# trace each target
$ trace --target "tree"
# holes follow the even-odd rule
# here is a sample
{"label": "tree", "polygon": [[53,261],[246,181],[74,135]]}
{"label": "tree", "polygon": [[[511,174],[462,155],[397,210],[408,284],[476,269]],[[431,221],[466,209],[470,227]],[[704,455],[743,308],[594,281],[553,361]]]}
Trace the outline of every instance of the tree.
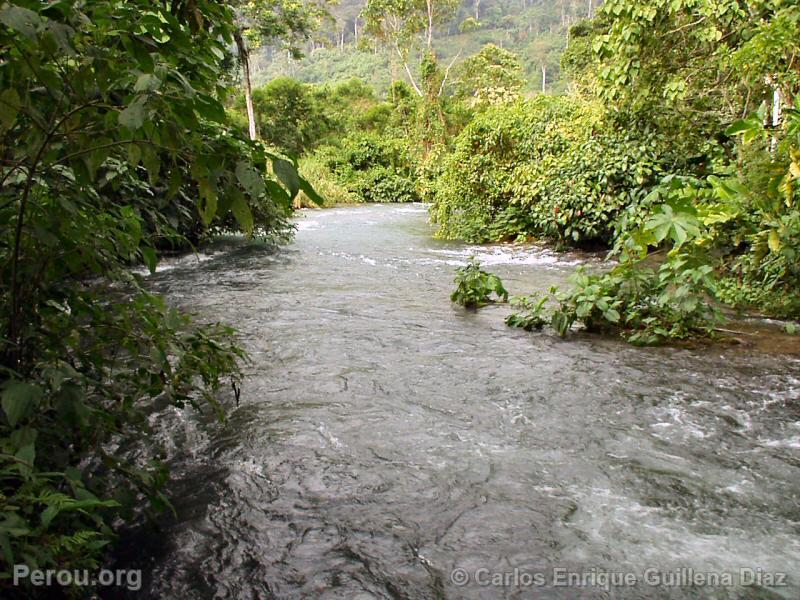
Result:
{"label": "tree", "polygon": [[416,81],[409,66],[409,57],[414,51],[423,56],[432,56],[433,35],[435,27],[448,22],[453,18],[456,10],[460,4],[460,0],[368,0],[363,13],[366,21],[366,32],[381,41],[388,43],[401,61],[411,84],[417,94],[423,97],[424,91]]}
{"label": "tree", "polygon": [[[599,91],[606,100],[616,102],[630,110],[650,112],[670,130],[677,123],[685,124],[679,131],[688,135],[694,132],[703,137],[716,134],[727,124],[747,113],[772,95],[772,84],[785,87],[784,95],[789,99],[796,90],[798,65],[796,53],[798,35],[797,5],[779,9],[780,4],[769,0],[727,0],[720,2],[716,0],[649,0],[645,2],[609,0],[599,12],[607,25],[606,31],[596,36],[592,45],[600,63],[598,70]],[[778,51],[776,45],[749,53],[747,61],[743,59],[744,47],[756,48],[753,38],[765,40],[774,34],[794,41]]]}
{"label": "tree", "polygon": [[521,63],[516,54],[492,44],[487,44],[476,54],[468,58],[459,66],[456,84],[457,95],[464,98],[469,98],[469,102],[474,106],[486,106],[511,101],[519,97],[524,83]]}
{"label": "tree", "polygon": [[273,145],[292,156],[299,156],[308,150],[312,149],[327,129],[327,120],[321,106],[307,85],[286,77],[281,77],[273,80],[261,88],[255,90],[253,101],[256,113],[261,123],[264,136]]}
{"label": "tree", "polygon": [[294,0],[260,0],[256,2],[248,0],[231,0],[235,10],[237,27],[233,34],[242,71],[250,139],[255,140],[259,135],[253,103],[251,75],[250,48],[256,48],[264,44],[274,44],[279,43],[295,58],[302,56],[299,43],[310,38],[311,33],[319,26],[321,21],[331,17],[322,2],[298,2]]}
{"label": "tree", "polygon": [[300,188],[312,191],[289,163],[243,138],[229,123],[221,101],[227,97],[225,56],[236,29],[230,5],[221,0],[197,0],[154,3],[149,0],[67,0],[53,4],[20,0],[0,5],[0,240],[0,488],[0,552],[3,558],[2,588],[10,585],[10,565],[23,562],[36,569],[59,566],[92,567],[112,536],[112,523],[132,513],[143,494],[155,509],[169,505],[162,491],[167,472],[153,454],[135,465],[104,443],[112,436],[142,435],[147,416],[163,403],[222,411],[217,394],[223,384],[239,385],[239,359],[244,356],[230,329],[219,324],[199,325],[146,290],[130,267],[140,263],[156,269],[159,249],[168,244],[186,247],[219,226],[249,234],[288,235],[291,198]]}

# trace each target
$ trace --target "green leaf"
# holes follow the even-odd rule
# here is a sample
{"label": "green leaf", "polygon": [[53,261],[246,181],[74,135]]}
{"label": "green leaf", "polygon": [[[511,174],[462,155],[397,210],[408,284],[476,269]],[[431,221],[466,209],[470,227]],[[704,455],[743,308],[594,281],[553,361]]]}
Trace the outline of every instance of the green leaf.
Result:
{"label": "green leaf", "polygon": [[198,185],[201,199],[199,210],[202,221],[206,226],[210,225],[216,214],[217,206],[217,193],[212,184],[206,177],[198,181]]}
{"label": "green leaf", "polygon": [[13,537],[18,537],[28,535],[30,532],[30,528],[25,520],[20,515],[13,513],[7,512],[3,514],[3,521],[0,522],[0,532],[5,533]]}
{"label": "green leaf", "polygon": [[150,183],[154,185],[158,180],[160,174],[161,164],[161,158],[157,151],[151,145],[143,145],[141,148],[141,160],[142,164],[147,171]]}
{"label": "green leaf", "polygon": [[29,444],[24,446],[18,450],[15,456],[17,460],[17,466],[20,473],[25,477],[29,477],[32,473],[36,454],[34,444]]}
{"label": "green leaf", "polygon": [[242,186],[251,198],[256,198],[262,195],[265,191],[264,177],[251,165],[243,160],[237,164],[235,173],[238,180]]}
{"label": "green leaf", "polygon": [[36,41],[36,36],[37,28],[41,23],[41,19],[37,13],[26,8],[13,5],[6,5],[0,12],[0,22],[12,29],[16,30],[26,37],[33,41]]}
{"label": "green leaf", "polygon": [[752,119],[743,119],[735,122],[728,127],[725,132],[728,136],[732,136],[752,130],[754,126]]}
{"label": "green leaf", "polygon": [[322,206],[325,202],[324,198],[318,193],[316,191],[310,183],[303,177],[299,177],[299,184],[300,188],[308,198],[318,206]]}
{"label": "green leaf", "polygon": [[231,211],[246,235],[252,235],[254,224],[253,214],[243,194],[238,189],[234,189],[231,193],[232,198],[231,203]]}
{"label": "green leaf", "polygon": [[174,198],[180,189],[183,183],[182,175],[180,169],[175,168],[171,171],[168,184],[167,195],[168,198]]}
{"label": "green leaf", "polygon": [[52,521],[58,514],[60,510],[59,506],[55,504],[48,506],[42,513],[40,518],[42,523],[43,527],[47,528]]}
{"label": "green leaf", "polygon": [[289,192],[290,198],[294,200],[300,189],[300,178],[296,168],[291,162],[284,159],[273,159],[273,168],[276,175],[281,182],[285,185]]}
{"label": "green leaf", "polygon": [[73,28],[65,24],[52,20],[48,20],[45,25],[45,30],[47,34],[53,41],[55,45],[61,53],[70,56],[75,56],[75,51],[71,42],[71,38],[75,33]]}
{"label": "green leaf", "polygon": [[272,180],[268,180],[264,182],[271,199],[277,204],[285,208],[290,208],[292,201],[292,199],[283,187],[282,187],[276,182]]}
{"label": "green leaf", "polygon": [[212,121],[222,123],[226,123],[226,116],[225,109],[219,101],[212,97],[205,94],[197,94],[196,98],[195,107],[198,114],[203,117]]}
{"label": "green leaf", "polygon": [[143,246],[140,250],[141,255],[151,274],[156,273],[156,268],[158,261],[157,253],[155,249],[151,247]]}
{"label": "green leaf", "polygon": [[774,229],[769,232],[768,241],[768,245],[770,250],[774,253],[780,252],[782,245],[781,240],[779,234],[777,230]]}
{"label": "green leaf", "polygon": [[139,144],[133,143],[129,145],[128,152],[128,159],[131,165],[135,167],[138,166],[141,161],[142,156],[142,152]]}
{"label": "green leaf", "polygon": [[157,90],[161,84],[161,80],[153,74],[146,73],[139,76],[135,85],[134,86],[134,91],[139,92],[148,92]]}
{"label": "green leaf", "polygon": [[12,381],[5,385],[2,395],[2,407],[11,426],[14,427],[31,412],[31,411],[39,402],[43,395],[42,389],[35,385],[19,381]]}
{"label": "green leaf", "polygon": [[143,96],[138,96],[132,103],[119,114],[119,123],[123,126],[131,130],[138,130],[144,123],[146,114],[144,104],[146,100]]}
{"label": "green leaf", "polygon": [[4,129],[10,129],[14,123],[16,119],[20,105],[20,98],[17,92],[14,88],[9,88],[0,93],[0,122]]}

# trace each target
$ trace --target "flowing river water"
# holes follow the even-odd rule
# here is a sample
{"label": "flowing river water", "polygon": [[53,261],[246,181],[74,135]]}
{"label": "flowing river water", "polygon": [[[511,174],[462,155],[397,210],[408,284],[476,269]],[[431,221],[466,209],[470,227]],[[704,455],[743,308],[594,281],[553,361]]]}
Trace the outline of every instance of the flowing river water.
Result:
{"label": "flowing river water", "polygon": [[[202,258],[176,261],[150,278],[151,286],[177,304],[236,326],[252,358],[238,406],[230,398],[228,422],[173,410],[153,416],[154,443],[164,446],[175,480],[170,489],[178,516],[163,519],[160,532],[145,526],[125,534],[118,564],[144,570],[144,587],[136,596],[171,598],[800,598],[800,361],[777,335],[764,344],[716,345],[698,348],[637,348],[616,340],[578,334],[564,341],[549,333],[529,333],[504,326],[509,307],[497,305],[471,313],[449,303],[454,269],[474,253],[517,294],[562,284],[580,262],[599,260],[532,247],[501,246],[473,247],[433,240],[424,206],[380,205],[304,212],[294,243],[277,253],[259,244],[242,242]],[[698,585],[697,577],[709,573],[731,577],[730,585]],[[636,585],[604,585],[612,573],[634,574]],[[557,585],[572,572],[582,574],[581,585]]]}

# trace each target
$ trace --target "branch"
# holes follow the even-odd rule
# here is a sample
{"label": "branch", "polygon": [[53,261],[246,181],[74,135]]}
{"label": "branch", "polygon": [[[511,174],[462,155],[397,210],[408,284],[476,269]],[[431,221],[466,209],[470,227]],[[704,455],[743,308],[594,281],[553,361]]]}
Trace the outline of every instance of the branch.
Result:
{"label": "branch", "polygon": [[160,145],[148,140],[121,140],[78,151],[63,157],[53,163],[56,164],[60,164],[79,156],[99,150],[119,146],[130,144],[146,144],[165,150],[169,151],[170,149],[164,146]]}
{"label": "branch", "polygon": [[396,42],[394,43],[395,49],[399,56],[407,74],[411,84],[418,95],[422,98],[423,93],[415,81],[405,58],[401,52]]}
{"label": "branch", "polygon": [[447,67],[444,74],[443,79],[438,92],[437,97],[440,97],[442,94],[448,78],[450,70],[463,51],[463,46],[455,56]]}
{"label": "branch", "polygon": [[707,16],[703,16],[696,21],[684,24],[684,25],[677,28],[666,33],[666,35],[670,35],[692,27],[700,24],[706,20]]}

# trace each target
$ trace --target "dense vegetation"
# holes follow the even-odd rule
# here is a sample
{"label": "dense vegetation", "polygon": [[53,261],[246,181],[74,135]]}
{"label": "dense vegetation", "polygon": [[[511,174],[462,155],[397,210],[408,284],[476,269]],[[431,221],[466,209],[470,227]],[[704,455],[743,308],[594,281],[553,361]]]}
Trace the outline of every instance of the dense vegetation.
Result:
{"label": "dense vegetation", "polygon": [[[528,91],[564,92],[570,81],[562,75],[560,60],[562,53],[571,42],[568,35],[569,28],[581,20],[593,15],[602,2],[590,0],[471,0],[451,2],[439,0],[434,3],[437,13],[447,12],[435,30],[432,46],[443,64],[458,64],[488,44],[500,46],[520,56],[524,79],[523,84]],[[379,93],[386,93],[393,80],[407,79],[402,61],[390,43],[376,41],[369,33],[369,6],[381,6],[381,13],[387,13],[392,5],[399,6],[404,3],[391,1],[343,0],[328,8],[335,19],[325,22],[302,47],[304,52],[301,58],[278,47],[266,45],[253,55],[256,82],[263,83],[279,76],[289,76],[306,83],[322,84],[347,81],[356,78],[363,80]],[[417,4],[424,9],[425,3],[409,3],[405,6]],[[413,68],[414,77],[419,74],[419,69]]]}
{"label": "dense vegetation", "polygon": [[[428,195],[441,236],[481,241],[538,237],[573,245],[595,240],[611,247],[620,264],[604,275],[577,274],[572,290],[552,293],[553,313],[546,318],[563,335],[578,321],[589,329],[618,331],[637,344],[713,333],[721,318],[713,299],[783,317],[800,317],[797,181],[800,176],[800,113],[792,107],[800,79],[798,60],[800,7],[791,2],[632,2],[617,0],[606,3],[596,19],[573,28],[573,44],[564,57],[565,70],[574,78],[576,91],[567,96],[503,104],[477,117],[458,137]],[[511,324],[539,323],[547,303],[527,302],[528,311],[514,316]]]}
{"label": "dense vegetation", "polygon": [[157,510],[168,505],[162,490],[167,474],[155,455],[125,456],[122,441],[146,430],[146,415],[159,406],[194,407],[221,413],[219,389],[238,384],[241,352],[232,330],[223,325],[194,321],[147,291],[130,267],[140,263],[155,270],[161,251],[191,247],[215,230],[224,229],[275,239],[288,235],[292,196],[302,187],[314,199],[317,194],[299,177],[292,163],[247,140],[229,120],[223,105],[229,95],[230,44],[237,30],[230,4],[212,0],[160,4],[140,0],[70,1],[47,3],[20,0],[0,6],[0,181],[2,301],[0,305],[2,388],[0,428],[0,556],[4,589],[13,563],[25,563],[32,568],[91,566],[97,564],[119,518],[131,518],[145,505]]}
{"label": "dense vegetation", "polygon": [[[797,245],[798,112],[793,108],[800,70],[797,60],[799,7],[795,3],[778,1],[731,2],[614,0],[598,7],[595,18],[573,23],[561,59],[564,95],[531,95],[530,58],[491,44],[449,63],[437,44],[455,34],[483,30],[458,2],[400,3],[389,0],[370,0],[349,25],[362,33],[361,43],[386,50],[404,80],[388,87],[384,100],[359,80],[322,87],[279,78],[261,90],[267,96],[290,84],[304,93],[315,117],[299,110],[295,121],[304,125],[289,143],[279,131],[272,137],[284,151],[304,153],[303,167],[316,174],[339,201],[428,201],[440,237],[478,242],[544,239],[563,247],[608,247],[619,264],[606,275],[581,275],[573,294],[589,286],[600,286],[599,312],[568,291],[550,301],[561,307],[556,328],[564,334],[577,321],[592,329],[618,330],[634,341],[645,342],[712,334],[721,319],[717,310],[707,310],[709,299],[782,317],[800,317]],[[547,9],[561,8],[563,26],[576,12],[556,2]],[[532,36],[537,20],[522,11]],[[470,8],[491,11],[494,5]]]}

